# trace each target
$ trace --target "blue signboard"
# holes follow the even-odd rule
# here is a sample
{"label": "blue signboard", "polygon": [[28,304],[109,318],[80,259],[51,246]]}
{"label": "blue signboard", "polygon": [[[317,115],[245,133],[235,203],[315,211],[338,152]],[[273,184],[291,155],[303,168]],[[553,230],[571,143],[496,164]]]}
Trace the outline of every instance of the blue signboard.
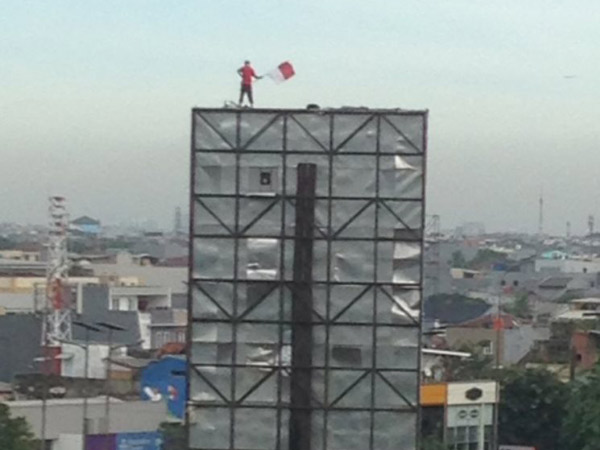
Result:
{"label": "blue signboard", "polygon": [[170,356],[166,356],[161,359],[150,363],[142,372],[141,379],[142,399],[154,401],[166,401],[169,413],[176,418],[183,419],[185,412],[186,386],[185,372],[186,368],[186,362],[182,357]]}
{"label": "blue signboard", "polygon": [[162,436],[160,432],[141,432],[137,433],[122,433],[116,434],[116,450],[160,450],[162,447]]}

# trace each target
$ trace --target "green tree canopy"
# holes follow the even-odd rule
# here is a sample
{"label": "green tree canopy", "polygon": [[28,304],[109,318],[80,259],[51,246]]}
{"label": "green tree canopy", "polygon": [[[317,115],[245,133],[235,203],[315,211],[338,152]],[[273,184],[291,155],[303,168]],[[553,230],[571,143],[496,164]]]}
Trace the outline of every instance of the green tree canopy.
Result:
{"label": "green tree canopy", "polygon": [[[533,446],[537,449],[544,450],[563,450],[561,435],[562,422],[566,412],[566,406],[568,399],[568,387],[553,374],[545,370],[506,369],[501,372],[501,385],[499,415],[499,443],[507,445],[522,445]],[[600,406],[596,406],[598,413],[596,424],[600,443]],[[600,449],[600,445],[595,447],[585,447],[585,450]],[[584,447],[575,447],[579,450],[584,450]],[[600,393],[600,384],[596,390]]]}
{"label": "green tree canopy", "polygon": [[160,431],[162,432],[164,440],[163,450],[188,450],[186,434],[184,426],[180,423],[175,423],[163,422],[160,426]]}
{"label": "green tree canopy", "polygon": [[448,263],[454,268],[464,268],[467,266],[467,262],[462,251],[458,250],[457,250],[452,253],[450,262]]}
{"label": "green tree canopy", "polygon": [[532,314],[529,305],[529,299],[527,293],[523,293],[516,296],[513,302],[505,307],[505,311],[519,318],[526,319],[530,318]]}
{"label": "green tree canopy", "polygon": [[28,424],[24,418],[12,418],[8,406],[0,403],[0,449],[21,450],[32,450],[35,448],[36,444]]}
{"label": "green tree canopy", "polygon": [[506,264],[508,261],[506,255],[502,253],[489,249],[479,249],[475,257],[470,260],[467,265],[468,269],[478,270],[489,269],[494,264],[502,263]]}
{"label": "green tree canopy", "polygon": [[567,404],[567,411],[564,423],[565,444],[564,448],[574,450],[595,450],[600,449],[600,367],[596,366],[586,377],[577,381],[572,390],[570,398]]}
{"label": "green tree canopy", "polygon": [[475,380],[490,379],[493,372],[493,358],[489,355],[485,355],[474,345],[463,345],[457,350],[462,352],[471,353],[470,357],[466,359],[452,358],[447,358],[445,366],[446,378],[450,381],[468,381]]}

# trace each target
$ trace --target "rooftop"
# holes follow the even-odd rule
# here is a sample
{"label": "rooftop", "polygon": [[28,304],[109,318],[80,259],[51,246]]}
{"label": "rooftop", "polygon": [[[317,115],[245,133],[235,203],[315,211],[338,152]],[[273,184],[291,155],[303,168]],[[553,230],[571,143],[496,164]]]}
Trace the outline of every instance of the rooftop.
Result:
{"label": "rooftop", "polygon": [[71,223],[77,225],[100,225],[100,221],[99,221],[88,216],[82,216],[72,221]]}
{"label": "rooftop", "polygon": [[583,298],[571,300],[571,303],[576,304],[600,304],[600,298],[594,297],[586,297],[588,298]]}

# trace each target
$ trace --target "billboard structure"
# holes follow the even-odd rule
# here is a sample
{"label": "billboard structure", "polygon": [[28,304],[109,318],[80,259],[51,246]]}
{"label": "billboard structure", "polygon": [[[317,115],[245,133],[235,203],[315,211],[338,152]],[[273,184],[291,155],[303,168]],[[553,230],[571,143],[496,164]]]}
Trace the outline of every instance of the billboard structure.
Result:
{"label": "billboard structure", "polygon": [[189,313],[188,352],[188,433],[190,449],[231,450],[277,449],[282,450],[414,450],[417,439],[420,337],[427,111],[352,109],[299,110],[193,109],[192,114]]}

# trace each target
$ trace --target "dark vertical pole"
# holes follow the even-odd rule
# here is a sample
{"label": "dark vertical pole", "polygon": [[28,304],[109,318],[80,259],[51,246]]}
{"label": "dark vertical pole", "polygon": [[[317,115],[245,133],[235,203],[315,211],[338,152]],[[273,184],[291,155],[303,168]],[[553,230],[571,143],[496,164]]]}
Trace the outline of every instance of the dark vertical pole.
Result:
{"label": "dark vertical pole", "polygon": [[303,163],[297,166],[297,173],[295,238],[293,276],[292,326],[291,347],[290,406],[289,443],[289,450],[311,450],[311,420],[312,362],[313,345],[312,338],[312,310],[313,304],[312,281],[316,175],[316,165]]}
{"label": "dark vertical pole", "polygon": [[192,363],[192,332],[194,312],[193,297],[193,291],[194,287],[193,280],[194,246],[194,241],[195,223],[194,219],[195,213],[195,198],[196,190],[195,183],[196,161],[195,134],[196,112],[192,109],[191,118],[190,155],[189,195],[188,218],[189,216],[188,239],[188,258],[187,309],[186,346],[186,360],[185,377],[186,393],[184,415],[185,444],[187,449],[191,447],[190,434],[190,410],[191,408],[190,379],[192,371],[191,367]]}
{"label": "dark vertical pole", "polygon": [[82,450],[86,450],[87,445],[86,440],[88,432],[87,422],[88,410],[88,383],[89,361],[90,329],[85,327],[85,356],[84,369],[83,402],[82,432]]}

